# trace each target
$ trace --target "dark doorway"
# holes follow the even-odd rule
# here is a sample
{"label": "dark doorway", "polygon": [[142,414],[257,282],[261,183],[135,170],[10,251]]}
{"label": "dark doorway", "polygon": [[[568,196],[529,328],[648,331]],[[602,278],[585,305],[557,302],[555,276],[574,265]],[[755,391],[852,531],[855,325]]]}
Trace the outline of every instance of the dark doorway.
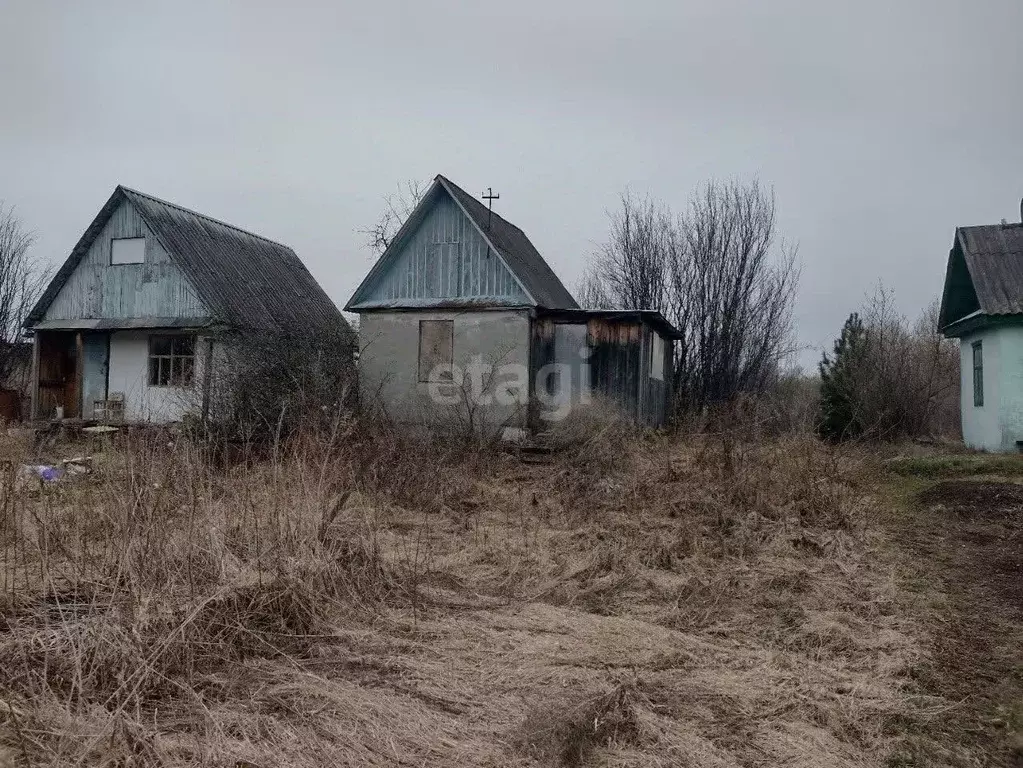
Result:
{"label": "dark doorway", "polygon": [[60,407],[65,418],[76,418],[80,416],[81,384],[81,335],[73,332],[47,332],[39,331],[36,336],[39,347],[37,413],[33,415],[40,418],[55,418]]}

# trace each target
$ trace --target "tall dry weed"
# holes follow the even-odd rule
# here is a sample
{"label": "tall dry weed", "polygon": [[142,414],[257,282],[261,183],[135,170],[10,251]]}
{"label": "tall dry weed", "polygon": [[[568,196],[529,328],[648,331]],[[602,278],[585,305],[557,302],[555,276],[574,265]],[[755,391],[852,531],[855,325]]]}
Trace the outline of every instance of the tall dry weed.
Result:
{"label": "tall dry weed", "polygon": [[[834,733],[875,755],[883,739],[862,724],[881,720],[891,703],[830,705],[832,679],[878,673],[858,637],[873,637],[867,608],[835,615],[834,605],[880,604],[870,583],[851,583],[843,565],[864,556],[863,499],[856,462],[802,437],[749,442],[734,434],[686,438],[644,435],[609,424],[559,444],[541,465],[476,445],[440,442],[341,419],[331,425],[227,463],[224,451],[166,434],[157,439],[127,436],[94,457],[95,471],[72,482],[26,486],[2,483],[2,623],[0,627],[0,747],[25,764],[387,764],[509,764],[526,759],[565,765],[586,764],[604,753],[629,754],[633,764],[656,764],[660,754],[682,754],[712,729],[719,702],[730,697],[753,713],[749,746],[729,745],[736,761],[754,765],[776,737],[772,722],[756,715],[780,694],[803,723],[835,718]],[[798,664],[812,664],[818,682],[791,681]],[[692,751],[694,765],[715,765]],[[633,672],[626,684],[614,669]]]}

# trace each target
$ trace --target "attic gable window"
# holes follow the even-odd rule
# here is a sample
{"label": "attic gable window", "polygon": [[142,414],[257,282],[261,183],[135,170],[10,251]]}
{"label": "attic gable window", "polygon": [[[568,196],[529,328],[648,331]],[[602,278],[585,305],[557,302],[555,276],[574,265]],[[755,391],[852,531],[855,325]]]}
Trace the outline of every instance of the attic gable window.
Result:
{"label": "attic gable window", "polygon": [[143,263],[145,254],[145,237],[139,237],[137,238],[115,238],[111,240],[110,261],[110,265],[117,265]]}

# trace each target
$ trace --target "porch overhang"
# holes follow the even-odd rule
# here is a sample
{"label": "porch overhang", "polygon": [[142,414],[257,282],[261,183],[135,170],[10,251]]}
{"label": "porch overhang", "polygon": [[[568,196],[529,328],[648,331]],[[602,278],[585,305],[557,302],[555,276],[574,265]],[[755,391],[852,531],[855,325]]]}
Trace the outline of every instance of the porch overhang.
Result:
{"label": "porch overhang", "polygon": [[648,324],[666,338],[680,340],[685,337],[657,310],[615,310],[593,309],[552,309],[538,308],[537,316],[563,322],[585,323],[591,319],[599,319],[609,322],[644,323]]}
{"label": "porch overhang", "polygon": [[1023,314],[987,314],[977,311],[955,321],[941,328],[940,332],[947,338],[959,338],[981,329],[994,326],[1023,325]]}

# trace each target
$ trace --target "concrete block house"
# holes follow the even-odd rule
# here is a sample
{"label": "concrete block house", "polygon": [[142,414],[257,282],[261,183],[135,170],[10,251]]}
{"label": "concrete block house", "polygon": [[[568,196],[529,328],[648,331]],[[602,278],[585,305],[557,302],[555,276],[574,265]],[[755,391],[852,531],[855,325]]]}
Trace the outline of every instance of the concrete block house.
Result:
{"label": "concrete block house", "polygon": [[964,442],[970,447],[995,452],[1015,452],[1023,448],[1023,223],[1005,223],[996,225],[957,227],[948,259],[939,319],[939,329],[945,336],[959,339],[961,362],[961,411]]}
{"label": "concrete block house", "polygon": [[212,371],[233,331],[318,334],[353,333],[346,321],[291,248],[214,219],[120,185],[94,218],[28,317],[26,327],[33,335],[31,402],[32,417],[160,423],[180,420],[188,412],[206,412]]}
{"label": "concrete block house", "polygon": [[439,175],[344,308],[360,315],[359,397],[364,405],[377,406],[398,422],[454,421],[486,429],[503,427],[534,428],[565,416],[574,407],[603,399],[640,424],[662,426],[669,416],[675,329],[655,310],[616,311],[582,309],[523,232],[445,177]]}

